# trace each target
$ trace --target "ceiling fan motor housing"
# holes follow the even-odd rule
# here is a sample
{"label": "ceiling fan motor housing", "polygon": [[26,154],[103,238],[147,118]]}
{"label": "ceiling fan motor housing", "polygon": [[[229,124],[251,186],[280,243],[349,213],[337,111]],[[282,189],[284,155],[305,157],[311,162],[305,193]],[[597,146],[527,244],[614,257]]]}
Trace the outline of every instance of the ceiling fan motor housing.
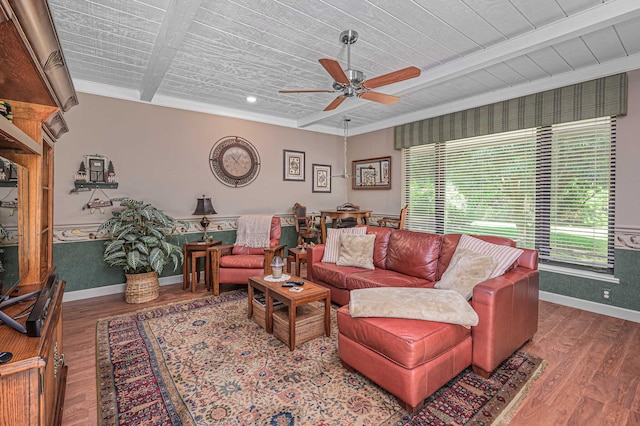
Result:
{"label": "ceiling fan motor housing", "polygon": [[361,84],[365,79],[365,75],[362,71],[350,69],[347,69],[345,73],[352,84],[357,85]]}

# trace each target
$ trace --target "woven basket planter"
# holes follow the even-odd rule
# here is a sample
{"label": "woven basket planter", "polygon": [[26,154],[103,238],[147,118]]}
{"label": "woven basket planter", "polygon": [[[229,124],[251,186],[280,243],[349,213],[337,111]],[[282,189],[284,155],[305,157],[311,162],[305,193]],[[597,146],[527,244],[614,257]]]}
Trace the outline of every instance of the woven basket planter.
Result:
{"label": "woven basket planter", "polygon": [[125,301],[128,303],[142,303],[153,300],[159,297],[159,281],[157,272],[147,272],[149,273],[131,274],[125,274],[126,278]]}

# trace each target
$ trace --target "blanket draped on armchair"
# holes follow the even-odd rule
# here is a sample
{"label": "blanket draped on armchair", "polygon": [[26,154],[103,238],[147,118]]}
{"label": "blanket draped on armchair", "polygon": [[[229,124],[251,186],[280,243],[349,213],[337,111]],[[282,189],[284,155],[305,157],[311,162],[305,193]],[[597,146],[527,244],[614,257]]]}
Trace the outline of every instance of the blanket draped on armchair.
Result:
{"label": "blanket draped on armchair", "polygon": [[270,233],[272,217],[271,215],[245,215],[238,218],[238,222],[236,241],[234,245],[257,248],[262,248],[269,247],[270,241]]}

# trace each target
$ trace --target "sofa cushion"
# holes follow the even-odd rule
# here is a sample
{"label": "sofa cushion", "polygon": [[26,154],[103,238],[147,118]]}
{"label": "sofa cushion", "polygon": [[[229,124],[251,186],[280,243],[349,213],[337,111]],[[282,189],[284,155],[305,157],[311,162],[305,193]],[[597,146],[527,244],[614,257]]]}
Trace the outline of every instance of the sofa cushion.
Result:
{"label": "sofa cushion", "polygon": [[347,289],[347,279],[351,274],[367,271],[361,268],[349,266],[339,266],[333,263],[326,263],[322,262],[313,264],[313,280],[319,282],[323,282],[338,288]]}
{"label": "sofa cushion", "polygon": [[220,266],[223,268],[243,268],[264,269],[264,254],[256,255],[245,254],[236,255],[222,256],[220,259]]}
{"label": "sofa cushion", "polygon": [[389,241],[393,228],[385,227],[381,227],[367,226],[367,234],[372,234],[376,235],[374,247],[373,261],[375,268],[381,268],[386,269],[386,263]]}
{"label": "sofa cushion", "polygon": [[411,276],[422,278],[431,281],[435,281],[442,237],[440,235],[403,230],[395,230],[390,237],[387,258],[387,269],[393,270]]}
{"label": "sofa cushion", "polygon": [[494,258],[497,260],[497,264],[493,272],[491,273],[489,278],[493,278],[504,274],[515,262],[523,252],[523,250],[517,248],[500,245],[487,242],[468,235],[462,235],[458,244],[458,248],[462,247]]}
{"label": "sofa cushion", "polygon": [[407,369],[412,369],[440,356],[458,345],[464,340],[470,338],[470,329],[457,325],[438,322],[412,319],[372,317],[364,318],[352,318],[349,313],[349,307],[345,305],[337,310],[338,329],[341,334]]}
{"label": "sofa cushion", "polygon": [[366,288],[387,287],[433,287],[434,282],[422,278],[405,275],[401,273],[389,270],[381,269],[376,268],[374,271],[361,271],[356,274],[352,274],[346,278],[346,288],[350,290],[354,290]]}
{"label": "sofa cushion", "polygon": [[457,291],[453,290],[422,288],[371,288],[352,291],[349,306],[349,312],[352,317],[377,317],[417,319],[462,325],[467,327],[478,325],[478,316],[469,303]]}
{"label": "sofa cushion", "polygon": [[489,278],[490,274],[494,271],[498,262],[495,258],[478,253],[462,247],[458,247],[453,256],[448,268],[442,276],[441,280],[435,284],[435,289],[448,289],[455,290],[466,299],[470,299],[473,293],[473,287],[479,283]]}
{"label": "sofa cushion", "polygon": [[352,235],[344,233],[340,235],[340,241],[339,256],[336,264],[339,266],[353,266],[372,270],[374,269],[373,258],[375,235]]}
{"label": "sofa cushion", "polygon": [[363,227],[343,228],[337,229],[331,228],[327,229],[327,239],[325,246],[322,262],[329,263],[336,263],[339,255],[339,246],[340,242],[339,237],[343,233],[347,234],[366,235],[366,227],[362,226]]}

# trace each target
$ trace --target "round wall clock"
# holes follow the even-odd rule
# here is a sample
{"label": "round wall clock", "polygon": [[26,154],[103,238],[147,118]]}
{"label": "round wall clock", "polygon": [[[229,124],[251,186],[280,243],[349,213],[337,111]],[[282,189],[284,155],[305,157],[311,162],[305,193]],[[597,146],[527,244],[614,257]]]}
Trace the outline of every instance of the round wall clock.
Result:
{"label": "round wall clock", "polygon": [[234,136],[227,136],[217,141],[212,148],[209,157],[209,161],[212,172],[220,182],[231,187],[241,187],[250,184],[258,175],[260,168],[260,157],[255,147],[248,141],[240,137]]}

